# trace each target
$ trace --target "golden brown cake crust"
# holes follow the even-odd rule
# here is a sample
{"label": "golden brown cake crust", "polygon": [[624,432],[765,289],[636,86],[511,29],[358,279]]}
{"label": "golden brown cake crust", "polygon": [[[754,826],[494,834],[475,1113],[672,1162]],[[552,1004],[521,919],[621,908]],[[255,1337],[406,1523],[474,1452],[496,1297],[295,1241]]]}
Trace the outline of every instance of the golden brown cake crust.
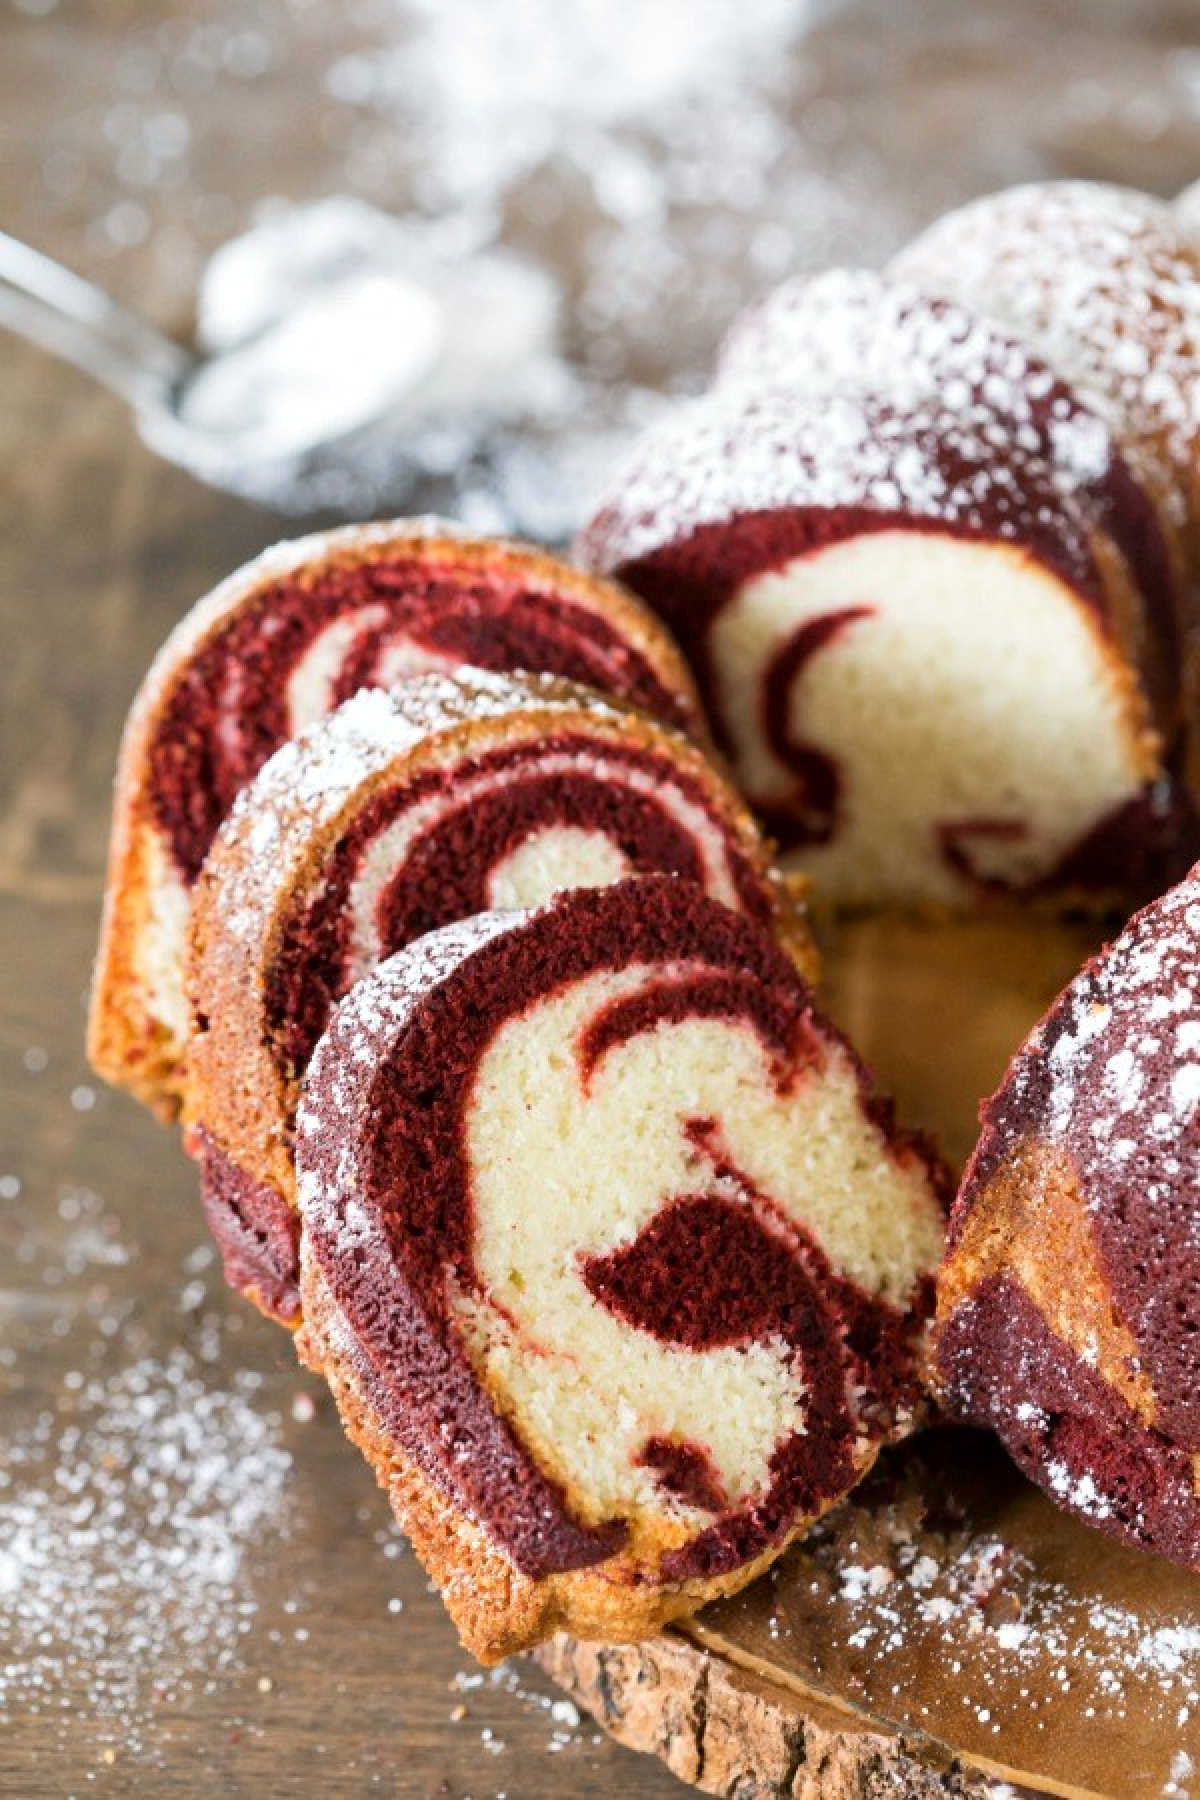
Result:
{"label": "golden brown cake crust", "polygon": [[682,736],[621,704],[554,678],[470,673],[454,676],[430,675],[402,684],[392,694],[364,694],[275,755],[218,833],[194,895],[186,981],[194,1027],[188,1051],[183,1120],[235,1165],[247,1182],[271,1189],[291,1209],[295,1190],[291,1132],[299,1081],[273,1040],[269,1011],[268,977],[297,897],[318,881],[334,847],[380,790],[468,756],[575,731],[601,749],[630,747],[666,761],[699,791],[770,902],[776,934],[805,978],[815,981],[818,963],[799,888],[777,875],[752,816],[702,754]]}
{"label": "golden brown cake crust", "polygon": [[702,711],[690,671],[665,630],[643,606],[616,584],[589,575],[537,549],[511,541],[474,538],[441,519],[412,519],[350,526],[275,545],[222,582],[184,617],[161,647],[131,707],[119,755],[104,911],[89,1012],[88,1056],[97,1073],[115,1085],[125,1086],[165,1121],[178,1116],[183,1090],[181,1022],[157,1017],[140,964],[142,947],[161,899],[159,878],[170,857],[155,824],[150,786],[150,751],[158,725],[194,658],[235,619],[252,611],[263,594],[282,580],[310,588],[331,570],[352,569],[411,555],[429,565],[513,576],[541,583],[609,623],[642,656],[667,691],[673,694],[698,741],[707,741]]}
{"label": "golden brown cake crust", "polygon": [[[670,1588],[632,1585],[605,1575],[607,1564],[534,1580],[522,1574],[508,1554],[446,1497],[402,1451],[374,1409],[340,1312],[316,1261],[301,1244],[303,1322],[294,1339],[302,1363],[328,1382],[345,1432],[370,1464],[413,1548],[435,1584],[466,1649],[484,1664],[493,1664],[565,1630],[584,1640],[636,1642],[654,1636],[668,1623],[691,1615],[711,1600],[735,1594],[755,1580],[812,1521],[800,1521],[783,1541],[743,1567],[707,1580],[694,1579]],[[879,1446],[862,1442],[859,1478],[875,1463]]]}

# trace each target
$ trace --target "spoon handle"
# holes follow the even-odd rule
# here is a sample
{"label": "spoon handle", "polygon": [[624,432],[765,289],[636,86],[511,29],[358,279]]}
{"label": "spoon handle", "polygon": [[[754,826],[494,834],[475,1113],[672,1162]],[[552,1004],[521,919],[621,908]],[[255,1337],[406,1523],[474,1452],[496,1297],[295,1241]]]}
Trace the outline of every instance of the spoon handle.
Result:
{"label": "spoon handle", "polygon": [[0,323],[78,367],[140,411],[162,406],[193,366],[194,358],[173,340],[113,300],[107,293],[20,241],[0,231]]}

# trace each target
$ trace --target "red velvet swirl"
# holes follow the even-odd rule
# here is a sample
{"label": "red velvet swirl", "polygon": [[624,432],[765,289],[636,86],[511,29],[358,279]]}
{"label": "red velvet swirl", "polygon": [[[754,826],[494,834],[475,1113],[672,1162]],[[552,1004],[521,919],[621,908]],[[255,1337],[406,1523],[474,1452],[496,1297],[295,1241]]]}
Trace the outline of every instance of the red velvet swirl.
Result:
{"label": "red velvet swirl", "polygon": [[347,565],[332,564],[307,579],[295,575],[266,588],[192,657],[166,708],[150,747],[151,787],[156,819],[186,880],[194,881],[214,835],[237,795],[276,748],[291,735],[287,696],[288,678],[318,634],[338,618],[373,604],[385,609],[383,621],[366,625],[350,647],[335,683],[335,702],[372,683],[388,642],[401,637],[432,653],[495,671],[534,670],[571,678],[633,703],[665,722],[687,729],[694,725],[678,695],[667,688],[644,655],[601,615],[543,587],[526,585],[513,574],[431,564],[411,557]]}
{"label": "red velvet swirl", "polygon": [[[671,995],[762,1032],[782,1083],[810,1078],[838,1037],[814,1012],[809,990],[769,936],[684,883],[652,878],[567,896],[541,914],[490,939],[421,996],[398,1029],[375,1007],[342,1009],[310,1074],[299,1156],[302,1178],[325,1197],[305,1222],[312,1253],[354,1336],[358,1371],[383,1422],[429,1475],[485,1523],[525,1573],[535,1577],[600,1559],[614,1548],[613,1532],[585,1533],[476,1382],[456,1328],[449,1287],[488,1298],[474,1263],[471,1166],[463,1120],[481,1060],[503,1024],[546,996],[599,971],[672,964]],[[845,1491],[863,1418],[855,1393],[864,1377],[881,1415],[916,1396],[913,1332],[928,1295],[908,1319],[840,1277],[804,1233],[783,1225],[766,1195],[733,1201],[731,1167],[720,1162],[715,1121],[697,1120],[694,1129],[715,1160],[714,1188],[669,1203],[630,1245],[589,1265],[584,1279],[605,1305],[667,1343],[684,1347],[778,1336],[801,1367],[810,1410],[805,1429],[776,1446],[768,1489],[751,1504],[724,1509],[663,1571],[669,1580],[728,1570],[778,1542],[794,1522]],[[716,1506],[719,1495],[695,1449],[650,1439],[640,1455],[670,1490]],[[584,1069],[621,1039],[678,1013],[675,998],[667,1009],[605,1013],[580,1050]],[[371,1232],[344,1229],[348,1202],[371,1215]],[[357,1121],[347,1186],[347,1148],[335,1121],[351,1116]],[[755,982],[771,997],[766,1009],[745,999]],[[912,1145],[896,1137],[895,1153],[913,1154]]]}
{"label": "red velvet swirl", "polygon": [[[273,1036],[293,1072],[299,1073],[306,1065],[334,1002],[346,991],[350,890],[369,845],[406,811],[436,796],[452,803],[464,778],[503,776],[503,784],[448,812],[419,838],[378,902],[377,915],[386,952],[393,953],[432,929],[488,909],[487,881],[493,869],[539,828],[564,824],[605,833],[620,848],[634,874],[671,873],[702,883],[705,869],[695,840],[655,793],[637,792],[626,784],[588,774],[583,759],[591,753],[620,769],[660,778],[662,788],[674,788],[711,821],[724,843],[739,904],[748,916],[766,924],[772,917],[772,896],[725,824],[714,815],[701,783],[646,750],[565,733],[499,749],[377,793],[327,858],[321,890],[312,899],[302,898],[283,928],[279,948],[267,977],[267,1014]],[[554,754],[580,757],[579,770],[539,775],[537,764]]]}

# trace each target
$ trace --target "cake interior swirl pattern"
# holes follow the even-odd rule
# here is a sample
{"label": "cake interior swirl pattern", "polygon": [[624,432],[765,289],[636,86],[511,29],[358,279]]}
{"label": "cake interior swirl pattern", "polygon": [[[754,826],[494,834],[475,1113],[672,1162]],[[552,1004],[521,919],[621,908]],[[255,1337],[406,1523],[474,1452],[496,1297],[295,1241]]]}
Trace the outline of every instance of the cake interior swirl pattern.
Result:
{"label": "cake interior swirl pattern", "polygon": [[385,686],[411,672],[461,667],[542,670],[593,685],[702,738],[703,727],[690,676],[666,632],[629,596],[529,547],[470,537],[442,520],[400,520],[374,526],[355,526],[278,546],[233,575],[187,615],[162,648],[135,701],[121,748],[104,928],[89,1027],[89,1052],[98,1070],[170,1118],[178,1112],[188,1025],[181,973],[191,891],[216,831],[239,792],[276,748],[364,686]]}
{"label": "cake interior swirl pattern", "polygon": [[434,933],[383,965],[342,1002],[309,1068],[296,1134],[304,1310],[300,1354],[329,1378],[347,1428],[373,1464],[469,1647],[487,1661],[536,1640],[561,1623],[589,1634],[642,1635],[715,1594],[737,1589],[852,1484],[919,1406],[919,1351],[942,1229],[940,1167],[920,1142],[897,1131],[850,1048],[815,1010],[810,991],[771,935],[675,878],[652,877],[563,895],[534,914],[489,914]]}
{"label": "cake interior swirl pattern", "polygon": [[274,1315],[294,1323],[298,1312],[296,1219],[291,1146],[298,1084],[335,1001],[384,957],[442,925],[494,908],[536,905],[564,887],[600,886],[632,874],[670,873],[777,933],[799,965],[811,973],[814,953],[802,912],[774,870],[749,812],[698,750],[677,733],[592,691],[551,677],[464,670],[411,677],[388,692],[367,689],[276,752],[241,796],[214,842],[194,895],[188,985],[193,1015],[184,1113],[190,1145],[201,1164],[206,1210],[232,1282]]}

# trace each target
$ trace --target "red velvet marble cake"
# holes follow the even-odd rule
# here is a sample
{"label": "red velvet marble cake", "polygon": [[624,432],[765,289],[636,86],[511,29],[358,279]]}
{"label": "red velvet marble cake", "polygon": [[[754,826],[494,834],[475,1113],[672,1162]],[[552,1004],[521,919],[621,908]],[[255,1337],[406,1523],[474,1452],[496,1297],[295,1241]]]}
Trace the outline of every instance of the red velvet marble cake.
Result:
{"label": "red velvet marble cake", "polygon": [[385,686],[414,670],[471,664],[495,670],[538,669],[586,682],[685,730],[701,730],[699,708],[685,665],[663,630],[631,597],[530,548],[467,537],[441,520],[410,520],[342,530],[277,546],[235,574],[189,614],[167,640],[133,704],[118,770],[106,909],[90,1018],[89,1051],[96,1070],[170,1118],[178,1108],[187,1017],[180,974],[191,890],[215,832],[240,790],[279,745],[363,686]]}
{"label": "red velvet marble cake", "polygon": [[1180,640],[1186,617],[1182,569],[1176,567],[1156,506],[1138,479],[1105,421],[1021,341],[953,301],[931,297],[906,282],[862,269],[835,269],[786,281],[740,315],[723,344],[717,378],[720,384],[784,385],[826,392],[844,387],[902,397],[909,407],[934,399],[967,411],[982,397],[1003,416],[1007,436],[1036,451],[1122,558],[1136,594],[1140,616],[1126,623],[1168,751],[1178,735]]}
{"label": "red velvet marble cake", "polygon": [[331,1384],[346,1428],[368,1457],[471,1651],[490,1662],[562,1627],[584,1635],[635,1638],[750,1580],[869,1467],[881,1443],[906,1429],[918,1400],[920,1349],[942,1229],[939,1170],[918,1142],[897,1132],[846,1042],[814,1010],[810,990],[769,931],[677,879],[653,877],[562,895],[538,912],[486,914],[432,933],[367,976],[339,1006],[307,1070],[296,1141],[304,1310],[299,1351]]}
{"label": "red velvet marble cake", "polygon": [[519,908],[542,902],[564,887],[599,886],[637,873],[675,874],[776,934],[807,973],[812,974],[812,944],[793,897],[773,869],[751,815],[702,754],[678,733],[592,691],[553,678],[465,670],[412,677],[390,692],[365,690],[279,750],[243,792],[214,842],[195,890],[187,984],[193,1012],[185,1107],[189,1144],[202,1166],[206,1210],[230,1280],[268,1312],[293,1323],[299,1311],[292,1137],[298,1082],[335,1001],[379,961],[432,929],[493,908]]}
{"label": "red velvet marble cake", "polygon": [[1020,355],[1001,381],[992,366],[1002,349],[988,333],[956,349],[957,316],[926,311],[923,338],[943,347],[933,373],[861,388],[732,380],[667,420],[643,441],[580,540],[585,564],[617,575],[664,616],[684,645],[740,787],[795,866],[811,873],[818,892],[839,904],[973,904],[991,892],[1111,894],[1160,887],[1191,860],[1177,845],[1188,810],[1169,774],[1167,744],[1155,721],[1171,719],[1174,615],[1152,511],[1114,452],[1107,432]]}
{"label": "red velvet marble cake", "polygon": [[995,1429],[1021,1468],[1065,1507],[1114,1536],[1200,1569],[1200,875],[1200,870],[1137,915],[1113,945],[1087,965],[1027,1040],[982,1115],[983,1130],[953,1210],[949,1248],[939,1279],[936,1361],[946,1404],[957,1416]]}
{"label": "red velvet marble cake", "polygon": [[1194,557],[1200,523],[1200,256],[1171,205],[1139,191],[1101,183],[1060,181],[1014,187],[980,199],[939,219],[893,259],[889,271],[933,293],[955,298],[1021,338],[1108,423],[1163,507],[1170,528],[1191,535]]}

